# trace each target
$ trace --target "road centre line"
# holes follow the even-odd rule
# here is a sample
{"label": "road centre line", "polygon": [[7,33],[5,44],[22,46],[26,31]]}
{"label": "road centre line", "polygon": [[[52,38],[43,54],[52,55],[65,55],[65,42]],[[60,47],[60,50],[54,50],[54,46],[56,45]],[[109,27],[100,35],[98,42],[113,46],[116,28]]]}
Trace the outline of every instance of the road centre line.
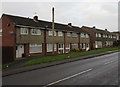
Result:
{"label": "road centre line", "polygon": [[103,64],[106,64],[104,65],[111,63],[115,61],[110,61]]}
{"label": "road centre line", "polygon": [[69,79],[77,76],[88,72],[94,69],[91,69],[93,68],[86,70],[78,73],[70,76],[56,81],[48,84],[46,86],[42,86],[45,87],[50,86],[55,84]]}

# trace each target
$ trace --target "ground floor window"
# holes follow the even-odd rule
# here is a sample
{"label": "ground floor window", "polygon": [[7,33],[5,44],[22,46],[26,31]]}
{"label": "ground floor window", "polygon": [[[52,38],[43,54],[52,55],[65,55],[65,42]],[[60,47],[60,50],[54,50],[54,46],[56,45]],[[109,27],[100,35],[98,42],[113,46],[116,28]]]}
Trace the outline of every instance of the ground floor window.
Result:
{"label": "ground floor window", "polygon": [[38,53],[42,52],[42,44],[30,44],[30,53]]}
{"label": "ground floor window", "polygon": [[105,44],[106,42],[106,46],[112,46],[113,45],[113,41],[106,41]]}
{"label": "ground floor window", "polygon": [[69,53],[70,51],[70,44],[68,43],[66,43],[66,53]]}
{"label": "ground floor window", "polygon": [[102,42],[100,41],[95,41],[95,48],[102,48]]}
{"label": "ground floor window", "polygon": [[72,44],[72,49],[78,48],[78,44]]}
{"label": "ground floor window", "polygon": [[[53,50],[53,44],[47,44],[47,52],[52,52]],[[56,47],[57,47],[55,43],[54,45],[54,51],[56,51]]]}

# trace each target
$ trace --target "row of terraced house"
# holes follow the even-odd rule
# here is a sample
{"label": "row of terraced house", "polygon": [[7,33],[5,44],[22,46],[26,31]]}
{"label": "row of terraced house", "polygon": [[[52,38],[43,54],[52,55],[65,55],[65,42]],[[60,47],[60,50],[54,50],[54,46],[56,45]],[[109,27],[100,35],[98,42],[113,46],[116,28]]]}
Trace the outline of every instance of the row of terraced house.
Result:
{"label": "row of terraced house", "polygon": [[[1,22],[0,31],[0,39],[2,39],[1,48],[2,46],[2,59],[3,63],[7,63],[17,59],[25,58],[29,56],[38,56],[53,55],[57,54],[68,53],[75,49],[85,50],[89,50],[99,48],[108,47],[112,46],[114,41],[116,41],[116,34],[109,32],[106,28],[105,30],[97,29],[94,27],[90,27],[82,26],[81,28],[76,26],[73,26],[72,23],[68,23],[67,25],[58,23],[54,23],[54,41],[53,39],[52,26],[52,22],[45,21],[41,20],[38,20],[38,16],[34,16],[32,20],[32,18],[28,18],[16,16],[5,14],[3,14],[0,21]],[[53,47],[54,47],[54,51],[53,52]],[[53,45],[54,42],[54,46]]]}

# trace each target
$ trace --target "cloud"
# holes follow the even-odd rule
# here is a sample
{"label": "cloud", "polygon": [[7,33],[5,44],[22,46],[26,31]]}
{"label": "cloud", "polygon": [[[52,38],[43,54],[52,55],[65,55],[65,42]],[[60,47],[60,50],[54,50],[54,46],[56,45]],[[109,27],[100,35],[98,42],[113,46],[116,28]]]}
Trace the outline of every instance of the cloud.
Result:
{"label": "cloud", "polygon": [[39,19],[44,20],[51,21],[52,17],[52,7],[55,7],[55,21],[61,23],[66,24],[70,22],[74,24],[72,25],[80,26],[80,27],[84,25],[91,26],[95,26],[99,28],[104,29],[106,28],[111,31],[117,31],[118,29],[118,5],[117,0],[114,2],[111,0],[113,2],[94,2],[96,0],[93,0],[93,2],[88,2],[87,0],[86,0],[82,2],[4,2],[2,6],[3,8],[3,12],[6,13],[7,13],[20,16],[31,17],[31,19],[36,11],[39,18]]}

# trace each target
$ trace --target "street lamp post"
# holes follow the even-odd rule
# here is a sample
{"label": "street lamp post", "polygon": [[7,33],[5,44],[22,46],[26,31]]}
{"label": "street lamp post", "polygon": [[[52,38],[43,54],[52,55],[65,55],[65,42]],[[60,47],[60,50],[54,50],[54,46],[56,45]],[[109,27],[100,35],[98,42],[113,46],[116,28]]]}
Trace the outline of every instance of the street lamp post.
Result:
{"label": "street lamp post", "polygon": [[52,52],[54,55],[54,6],[52,9],[52,43],[53,47],[52,45],[53,49],[53,52]]}

